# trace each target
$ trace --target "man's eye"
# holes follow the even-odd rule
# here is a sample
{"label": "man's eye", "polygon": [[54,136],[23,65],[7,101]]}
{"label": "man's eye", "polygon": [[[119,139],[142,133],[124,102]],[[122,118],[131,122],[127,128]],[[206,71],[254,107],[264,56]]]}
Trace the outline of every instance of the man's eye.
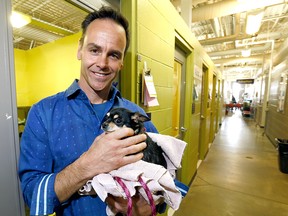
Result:
{"label": "man's eye", "polygon": [[117,59],[120,59],[119,55],[115,54],[113,54],[112,53],[111,58],[119,60]]}
{"label": "man's eye", "polygon": [[100,53],[99,49],[90,49],[91,54],[92,53],[97,53],[95,54]]}
{"label": "man's eye", "polygon": [[122,57],[122,53],[119,51],[112,51],[109,53],[109,57],[115,60],[120,60]]}

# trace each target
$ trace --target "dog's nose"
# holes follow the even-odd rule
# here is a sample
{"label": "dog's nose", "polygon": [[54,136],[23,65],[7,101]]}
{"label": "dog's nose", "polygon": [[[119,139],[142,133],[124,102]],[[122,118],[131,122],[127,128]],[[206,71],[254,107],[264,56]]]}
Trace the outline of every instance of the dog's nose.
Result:
{"label": "dog's nose", "polygon": [[108,123],[106,122],[104,122],[104,124],[103,122],[101,126],[104,131],[106,131],[108,127]]}

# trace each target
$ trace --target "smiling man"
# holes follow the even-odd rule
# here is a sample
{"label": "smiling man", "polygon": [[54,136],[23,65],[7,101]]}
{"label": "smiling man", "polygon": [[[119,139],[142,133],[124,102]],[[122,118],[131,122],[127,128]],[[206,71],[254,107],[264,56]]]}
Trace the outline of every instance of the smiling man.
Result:
{"label": "smiling man", "polygon": [[125,30],[115,22],[113,22],[109,19],[96,19],[87,28],[84,38],[82,37],[79,44],[78,54],[77,56],[80,61],[81,59],[81,77],[78,85],[85,91],[92,103],[104,103],[108,98],[112,83],[120,69],[123,67],[123,62],[126,43]]}
{"label": "smiling man", "polygon": [[[82,36],[79,42],[77,57],[81,62],[80,79],[74,81],[67,90],[44,99],[31,107],[21,141],[21,148],[19,166],[19,175],[25,201],[30,208],[30,215],[46,215],[55,212],[57,216],[66,215],[88,216],[99,215],[106,215],[106,209],[107,203],[115,214],[127,212],[127,200],[109,196],[104,204],[98,196],[80,196],[77,192],[86,182],[96,175],[109,172],[123,166],[140,160],[143,156],[141,152],[146,146],[145,142],[146,136],[142,134],[135,137],[132,129],[124,128],[113,133],[105,134],[101,129],[101,124],[106,113],[114,107],[125,107],[133,111],[137,111],[145,115],[143,109],[122,97],[119,91],[111,84],[123,66],[124,57],[129,45],[128,21],[119,13],[109,8],[103,7],[97,11],[90,13],[82,23]],[[133,202],[133,215],[151,215],[151,208],[142,196],[135,196]],[[148,132],[158,132],[150,121],[145,123],[145,127]]]}

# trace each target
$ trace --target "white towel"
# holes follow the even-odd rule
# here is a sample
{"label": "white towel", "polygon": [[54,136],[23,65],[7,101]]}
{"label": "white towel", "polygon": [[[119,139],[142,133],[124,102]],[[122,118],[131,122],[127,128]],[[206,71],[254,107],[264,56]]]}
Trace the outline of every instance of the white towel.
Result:
{"label": "white towel", "polygon": [[154,142],[155,142],[160,146],[165,154],[164,154],[167,164],[167,168],[171,175],[175,178],[175,171],[179,168],[181,168],[181,162],[184,151],[187,144],[187,143],[181,140],[171,136],[154,133],[147,133],[151,138]]}
{"label": "white towel", "polygon": [[[175,170],[181,167],[181,160],[187,143],[183,141],[170,136],[153,133],[147,133],[163,150],[165,158],[167,162],[167,169],[159,165],[146,162],[141,160],[135,163],[129,164],[118,169],[105,174],[100,174],[96,176],[91,180],[90,180],[78,191],[80,195],[84,195],[95,194],[95,191],[103,203],[109,194],[118,197],[126,197],[125,193],[122,188],[114,179],[113,177],[120,177],[130,191],[131,196],[135,195],[137,189],[144,198],[149,202],[148,198],[144,190],[138,180],[139,176],[144,180],[153,195],[154,201],[156,205],[164,200],[169,206],[175,210],[178,209],[182,199],[181,194],[174,184]],[[106,210],[107,215],[114,215],[108,206]],[[155,193],[159,191],[163,193]]]}

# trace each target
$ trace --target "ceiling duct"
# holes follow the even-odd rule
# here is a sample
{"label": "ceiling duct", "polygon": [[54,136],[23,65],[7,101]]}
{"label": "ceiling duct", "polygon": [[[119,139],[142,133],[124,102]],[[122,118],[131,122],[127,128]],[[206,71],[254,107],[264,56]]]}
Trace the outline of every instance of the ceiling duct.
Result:
{"label": "ceiling duct", "polygon": [[[241,49],[225,50],[226,51],[211,52],[207,54],[211,57],[225,56],[232,55],[237,55],[241,56],[242,47]],[[271,43],[266,42],[264,46],[255,47],[251,47],[251,52],[263,52],[271,48]]]}
{"label": "ceiling duct", "polygon": [[64,0],[88,12],[91,12],[96,10],[102,7],[103,6],[108,6],[113,8],[117,10],[119,10],[120,6],[120,0],[100,0],[94,1],[96,0]]}
{"label": "ceiling duct", "polygon": [[237,57],[221,59],[216,59],[212,61],[217,65],[218,64],[230,65],[234,65],[242,62],[250,63],[249,62],[260,64],[263,62],[263,54],[259,55],[253,56],[251,58],[251,56],[247,58],[241,57]]}
{"label": "ceiling duct", "polygon": [[273,65],[277,65],[278,64],[285,59],[287,59],[288,51],[288,39],[286,39],[281,46],[281,47],[278,51],[276,55],[274,56],[273,61]]}
{"label": "ceiling duct", "polygon": [[[215,45],[213,44],[228,42],[236,40],[252,39],[254,38],[250,35],[244,34],[240,34],[240,23],[239,25],[240,20],[238,13],[236,16],[236,21],[235,23],[236,27],[235,34],[223,37],[213,38],[202,40],[198,41],[204,46],[209,45]],[[267,39],[272,39],[276,40],[282,37],[285,34],[282,32],[270,32],[268,33],[258,34],[257,37],[253,37],[256,38],[258,39],[256,40]]]}
{"label": "ceiling duct", "polygon": [[193,8],[192,13],[192,22],[198,22],[200,21],[212,19],[216,17],[228,16],[229,15],[245,12],[247,11],[265,7],[274,5],[279,4],[285,4],[287,0],[271,0],[251,1],[250,3],[246,3],[244,4],[235,0],[227,0],[223,1],[219,1],[213,4],[208,4],[204,6],[195,8]]}

